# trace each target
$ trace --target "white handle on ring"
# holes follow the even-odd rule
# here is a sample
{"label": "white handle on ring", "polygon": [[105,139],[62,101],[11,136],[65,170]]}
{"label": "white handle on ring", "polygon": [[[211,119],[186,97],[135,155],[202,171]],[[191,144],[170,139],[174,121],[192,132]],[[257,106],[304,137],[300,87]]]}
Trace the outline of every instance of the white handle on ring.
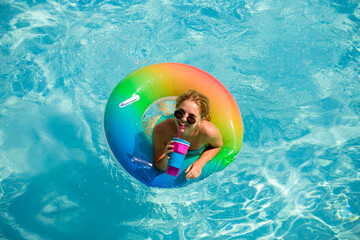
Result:
{"label": "white handle on ring", "polygon": [[144,160],[140,159],[136,157],[132,157],[132,159],[131,159],[133,163],[135,163],[143,165],[145,167],[150,168],[154,165],[152,164],[151,163]]}
{"label": "white handle on ring", "polygon": [[134,95],[134,96],[126,100],[119,104],[119,107],[122,108],[135,102],[139,100],[140,98],[140,96],[138,95]]}

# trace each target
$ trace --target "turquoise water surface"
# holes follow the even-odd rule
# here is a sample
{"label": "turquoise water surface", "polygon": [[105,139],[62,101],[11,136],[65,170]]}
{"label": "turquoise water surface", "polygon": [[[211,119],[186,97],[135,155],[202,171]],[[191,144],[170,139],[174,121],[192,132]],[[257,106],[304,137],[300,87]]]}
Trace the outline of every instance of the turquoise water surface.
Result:
{"label": "turquoise water surface", "polygon": [[[109,1],[65,0],[1,0],[0,9],[0,239],[292,239],[360,239],[360,28],[360,6],[358,0],[309,0],[305,1],[265,0],[223,1],[187,0]],[[189,64],[207,71],[223,83],[233,95],[241,111],[244,124],[244,144],[235,161],[224,170],[205,179],[182,188],[162,189],[146,187],[116,165],[107,148],[102,127],[103,115],[107,98],[120,80],[138,68],[161,62],[177,62]]]}

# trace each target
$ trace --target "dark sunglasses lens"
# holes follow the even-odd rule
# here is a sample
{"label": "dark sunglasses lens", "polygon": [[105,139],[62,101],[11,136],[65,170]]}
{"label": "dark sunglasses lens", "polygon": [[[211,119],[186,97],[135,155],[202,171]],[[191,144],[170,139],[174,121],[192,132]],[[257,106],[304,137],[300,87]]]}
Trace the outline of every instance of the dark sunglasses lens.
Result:
{"label": "dark sunglasses lens", "polygon": [[178,110],[177,109],[174,113],[174,116],[179,119],[183,117],[184,113],[182,111]]}
{"label": "dark sunglasses lens", "polygon": [[187,117],[187,122],[191,125],[195,124],[196,123],[196,119],[193,117]]}
{"label": "dark sunglasses lens", "polygon": [[[185,114],[184,112],[180,110],[176,110],[174,113],[174,115],[177,119],[181,119],[184,115]],[[187,123],[191,125],[195,124],[196,122],[196,121],[195,117],[191,116],[188,116],[187,119]]]}

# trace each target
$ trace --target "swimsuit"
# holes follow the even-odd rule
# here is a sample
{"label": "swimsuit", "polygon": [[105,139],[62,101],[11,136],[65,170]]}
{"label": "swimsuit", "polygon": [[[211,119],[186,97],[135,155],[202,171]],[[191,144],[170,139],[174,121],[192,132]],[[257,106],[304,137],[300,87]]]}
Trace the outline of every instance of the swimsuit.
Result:
{"label": "swimsuit", "polygon": [[194,150],[189,150],[186,155],[186,157],[192,157],[198,155],[199,155],[203,152],[207,145],[206,143],[205,146],[204,144],[201,148]]}

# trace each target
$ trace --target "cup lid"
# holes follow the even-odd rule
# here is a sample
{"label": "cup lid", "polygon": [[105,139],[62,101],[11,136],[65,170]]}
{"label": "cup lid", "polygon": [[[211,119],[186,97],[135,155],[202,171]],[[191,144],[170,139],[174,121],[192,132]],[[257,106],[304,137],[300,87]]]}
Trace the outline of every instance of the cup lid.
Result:
{"label": "cup lid", "polygon": [[175,142],[181,143],[186,145],[190,146],[190,142],[187,141],[183,139],[175,137],[174,137],[171,139]]}

